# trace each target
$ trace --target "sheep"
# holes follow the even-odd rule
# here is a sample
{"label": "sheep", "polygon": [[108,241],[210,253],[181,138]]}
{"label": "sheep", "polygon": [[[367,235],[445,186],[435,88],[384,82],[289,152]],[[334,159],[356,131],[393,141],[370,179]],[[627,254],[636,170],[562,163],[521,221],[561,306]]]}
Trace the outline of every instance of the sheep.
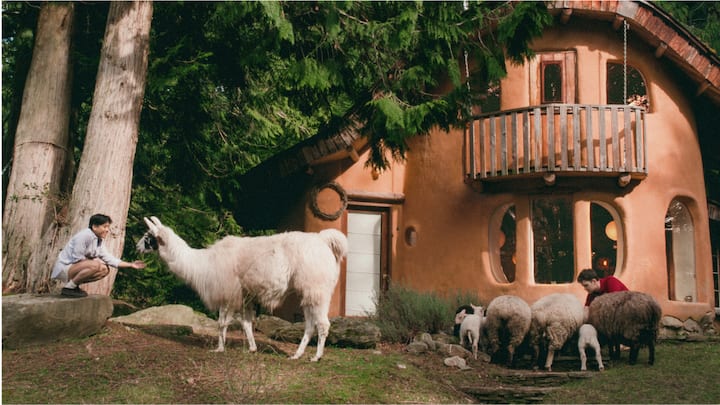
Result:
{"label": "sheep", "polygon": [[499,351],[502,346],[506,346],[508,354],[506,364],[510,367],[513,363],[515,350],[523,341],[529,329],[531,321],[531,310],[529,305],[522,299],[516,296],[510,295],[503,295],[493,299],[487,306],[484,333],[486,334],[489,348],[489,353],[491,357]]}
{"label": "sheep", "polygon": [[462,305],[458,307],[455,313],[454,326],[453,331],[453,335],[460,338],[460,327],[463,320],[467,315],[474,314],[474,307],[471,303],[470,305]]}
{"label": "sheep", "polygon": [[464,345],[466,337],[472,349],[474,359],[477,360],[478,345],[480,340],[481,332],[485,318],[483,314],[483,308],[480,306],[472,306],[474,313],[465,316],[461,323],[459,335],[460,335],[460,344]]}
{"label": "sheep", "polygon": [[584,310],[583,305],[575,295],[566,293],[554,293],[541,298],[531,306],[532,315],[530,328],[528,334],[530,344],[533,349],[533,368],[536,369],[541,346],[548,348],[544,367],[548,371],[552,371],[552,365],[554,358],[555,352],[563,347],[568,339],[574,335],[583,323]]}
{"label": "sheep", "polygon": [[318,361],[322,356],[330,325],[328,317],[329,305],[339,276],[341,260],[347,255],[347,237],[336,229],[327,229],[318,233],[290,232],[258,237],[227,236],[205,249],[193,249],[170,228],[162,225],[157,217],[144,218],[149,230],[137,244],[137,250],[143,253],[157,250],[161,258],[173,273],[190,285],[199,295],[208,310],[219,311],[218,326],[219,332],[217,352],[223,352],[225,348],[226,332],[235,312],[239,311],[240,322],[248,341],[250,352],[258,350],[253,335],[252,322],[254,304],[259,304],[271,311],[278,307],[289,290],[295,291],[299,295],[305,318],[304,334],[295,354],[290,359],[297,359],[301,357],[316,328],[318,334],[317,351],[310,361]]}
{"label": "sheep", "polygon": [[589,347],[593,349],[595,353],[595,358],[598,364],[599,371],[604,371],[604,366],[602,360],[601,350],[597,335],[597,331],[593,325],[585,323],[579,328],[578,348],[581,361],[581,371],[587,371],[587,360],[586,349]]}
{"label": "sheep", "polygon": [[653,366],[655,358],[655,343],[657,338],[662,309],[653,297],[645,293],[634,291],[623,291],[604,294],[594,299],[589,308],[588,322],[596,328],[601,342],[606,341],[610,348],[610,359],[620,359],[619,345],[623,344],[630,347],[630,353],[629,364],[634,365],[637,361],[640,346],[648,346],[649,352],[648,364]]}

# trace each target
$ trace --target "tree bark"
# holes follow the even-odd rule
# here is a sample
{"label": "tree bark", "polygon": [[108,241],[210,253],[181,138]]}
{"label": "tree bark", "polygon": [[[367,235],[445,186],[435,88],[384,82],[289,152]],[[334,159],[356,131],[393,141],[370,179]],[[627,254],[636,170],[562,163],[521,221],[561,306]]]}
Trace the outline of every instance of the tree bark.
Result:
{"label": "tree bark", "polygon": [[39,14],[32,59],[24,91],[13,151],[13,164],[7,191],[3,216],[2,273],[3,291],[24,292],[35,282],[29,279],[28,261],[32,253],[38,249],[38,241],[53,221],[62,221],[58,214],[62,203],[62,185],[68,161],[72,158],[68,150],[69,140],[69,123],[72,76],[70,56],[74,7],[74,3],[45,3]]}
{"label": "tree bark", "polygon": [[[44,236],[43,252],[34,256],[33,268],[48,272],[57,258],[57,253],[67,242],[73,234],[88,226],[89,217],[97,212],[109,215],[113,220],[110,233],[104,243],[109,252],[118,257],[122,257],[126,222],[131,193],[133,163],[138,137],[139,123],[146,81],[149,47],[149,35],[153,11],[152,2],[146,1],[114,2],[110,4],[93,99],[93,106],[89,120],[85,142],[68,209],[68,226],[52,228]],[[110,275],[102,280],[82,286],[88,293],[110,295],[117,271],[112,268]]]}

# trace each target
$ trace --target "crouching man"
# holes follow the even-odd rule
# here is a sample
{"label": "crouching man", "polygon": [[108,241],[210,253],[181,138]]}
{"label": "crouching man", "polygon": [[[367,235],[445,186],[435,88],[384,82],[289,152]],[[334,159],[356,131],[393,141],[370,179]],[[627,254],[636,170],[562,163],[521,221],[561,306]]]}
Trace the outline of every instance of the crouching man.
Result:
{"label": "crouching man", "polygon": [[75,234],[59,254],[51,275],[51,279],[56,279],[66,283],[61,291],[61,295],[75,298],[84,297],[88,294],[78,287],[82,284],[101,280],[109,274],[110,266],[118,268],[124,267],[128,268],[143,269],[146,265],[143,261],[126,262],[110,254],[105,248],[103,242],[109,232],[112,221],[108,215],[96,214],[89,219],[89,227]]}

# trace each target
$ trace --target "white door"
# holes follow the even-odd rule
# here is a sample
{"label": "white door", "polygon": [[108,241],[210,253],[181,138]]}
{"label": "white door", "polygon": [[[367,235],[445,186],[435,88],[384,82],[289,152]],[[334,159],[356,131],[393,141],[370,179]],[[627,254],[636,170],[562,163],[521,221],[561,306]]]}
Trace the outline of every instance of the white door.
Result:
{"label": "white door", "polygon": [[367,316],[375,313],[375,300],[380,291],[381,267],[381,256],[382,214],[367,212],[348,212],[348,238],[349,250],[347,258],[345,292],[345,316]]}

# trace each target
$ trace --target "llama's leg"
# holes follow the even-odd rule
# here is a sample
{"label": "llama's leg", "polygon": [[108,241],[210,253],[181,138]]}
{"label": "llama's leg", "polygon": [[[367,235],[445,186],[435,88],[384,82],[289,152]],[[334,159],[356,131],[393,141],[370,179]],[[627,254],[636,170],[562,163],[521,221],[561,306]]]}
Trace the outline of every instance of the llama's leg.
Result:
{"label": "llama's leg", "polygon": [[315,326],[315,320],[312,313],[309,308],[304,308],[305,324],[305,328],[303,336],[296,352],[290,359],[299,359],[303,354],[314,332]]}
{"label": "llama's leg", "polygon": [[330,322],[327,316],[327,311],[324,313],[315,315],[316,324],[318,335],[318,341],[317,345],[316,354],[310,361],[318,361],[323,356],[326,339],[329,334]]}
{"label": "llama's leg", "polygon": [[224,352],[225,348],[226,335],[227,329],[232,319],[233,314],[233,310],[227,307],[221,307],[219,311],[218,324],[218,347],[213,351],[218,352]]}
{"label": "llama's leg", "polygon": [[247,340],[248,340],[249,350],[251,352],[257,352],[257,347],[254,338],[252,322],[253,316],[252,311],[247,309],[243,309],[241,319],[241,325]]}

